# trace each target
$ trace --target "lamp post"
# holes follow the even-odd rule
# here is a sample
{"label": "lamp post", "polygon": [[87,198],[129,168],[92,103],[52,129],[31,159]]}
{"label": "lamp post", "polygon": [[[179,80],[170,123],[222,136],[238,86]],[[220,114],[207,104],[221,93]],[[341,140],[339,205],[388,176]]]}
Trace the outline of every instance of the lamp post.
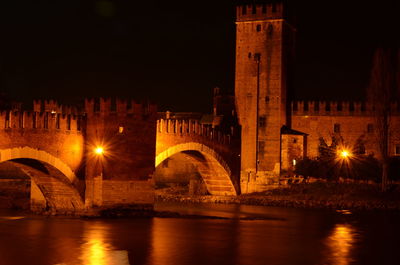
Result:
{"label": "lamp post", "polygon": [[260,69],[261,55],[260,53],[256,53],[254,56],[255,61],[257,65],[256,93],[256,175],[258,174],[259,168],[259,121],[259,106],[260,86]]}
{"label": "lamp post", "polygon": [[101,165],[101,172],[100,176],[103,177],[103,164],[101,160],[101,159],[104,154],[104,148],[101,146],[96,146],[94,150],[94,153],[99,157],[99,161]]}
{"label": "lamp post", "polygon": [[347,160],[352,156],[351,152],[345,149],[344,149],[340,151],[339,154],[339,155],[342,159]]}
{"label": "lamp post", "polygon": [[[96,158],[94,159],[95,165],[95,173],[92,180],[92,200],[91,205],[94,206],[101,206],[102,204],[102,196],[103,174],[103,170],[104,172],[103,163],[103,158],[105,151],[103,147],[101,146],[97,146],[93,148],[93,156]],[[100,168],[100,174],[97,173]],[[100,163],[100,165],[97,164]]]}
{"label": "lamp post", "polygon": [[[348,178],[349,176],[350,159],[354,156],[353,155],[348,149],[342,148],[344,149],[339,150],[337,154],[338,158],[337,158],[340,162],[340,170],[341,174],[345,174],[345,177]],[[346,171],[343,171],[344,170]]]}

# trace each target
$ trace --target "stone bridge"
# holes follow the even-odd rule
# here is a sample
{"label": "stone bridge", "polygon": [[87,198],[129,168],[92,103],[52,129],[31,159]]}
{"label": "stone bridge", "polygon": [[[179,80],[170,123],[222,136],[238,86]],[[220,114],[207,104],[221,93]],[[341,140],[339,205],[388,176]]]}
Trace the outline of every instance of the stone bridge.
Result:
{"label": "stone bridge", "polygon": [[[161,119],[157,121],[157,111],[154,105],[116,100],[113,104],[109,98],[97,100],[86,100],[83,110],[64,109],[54,101],[34,102],[34,111],[0,111],[0,162],[7,167],[16,168],[31,179],[31,208],[35,211],[47,211],[61,213],[75,213],[97,207],[112,207],[125,204],[136,204],[142,207],[152,206],[154,199],[154,182],[151,176],[155,168],[166,159],[178,153],[182,154],[195,166],[202,177],[210,194],[217,195],[235,195],[239,193],[239,144],[231,136],[222,134],[216,130],[195,120]],[[95,155],[93,151],[95,146],[102,146],[105,151],[100,155]]]}
{"label": "stone bridge", "polygon": [[205,125],[196,120],[164,119],[158,119],[157,124],[156,157],[155,162],[156,167],[168,158],[178,153],[183,153],[186,159],[194,165],[206,184],[208,192],[212,195],[237,195],[239,192],[239,181],[240,149],[239,142],[229,135],[225,135],[215,129],[210,125]]}
{"label": "stone bridge", "polygon": [[78,174],[82,173],[82,166],[84,147],[84,138],[81,129],[81,122],[80,118],[73,115],[63,115],[53,114],[49,112],[20,112],[2,111],[0,115],[0,162],[8,162],[19,168],[31,178],[31,205],[32,209],[38,208],[47,209],[56,209],[60,212],[76,212],[84,209],[84,202],[83,198],[84,190],[84,186],[79,178]]}

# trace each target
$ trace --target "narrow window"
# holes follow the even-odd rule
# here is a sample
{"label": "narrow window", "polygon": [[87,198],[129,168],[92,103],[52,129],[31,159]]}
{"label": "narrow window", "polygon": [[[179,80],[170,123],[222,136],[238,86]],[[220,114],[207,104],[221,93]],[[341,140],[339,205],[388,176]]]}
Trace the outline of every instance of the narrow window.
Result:
{"label": "narrow window", "polygon": [[56,129],[60,129],[60,115],[57,115],[56,113]]}
{"label": "narrow window", "polygon": [[19,128],[24,128],[24,119],[22,118],[24,118],[22,114],[23,113],[19,113]]}
{"label": "narrow window", "polygon": [[243,6],[242,7],[242,15],[246,15],[247,11],[247,6],[245,5]]}
{"label": "narrow window", "polygon": [[250,59],[252,57],[252,53],[250,51],[248,54],[248,58]]}
{"label": "narrow window", "polygon": [[334,124],[334,132],[336,133],[340,133],[340,124]]}
{"label": "narrow window", "polygon": [[297,139],[293,139],[293,143],[297,143]]}
{"label": "narrow window", "polygon": [[48,114],[50,113],[46,112],[44,116],[44,129],[48,129]]}
{"label": "narrow window", "polygon": [[124,131],[124,127],[123,126],[119,126],[119,130],[118,130],[121,135]]}
{"label": "narrow window", "polygon": [[276,5],[277,4],[273,3],[272,7],[272,11],[274,14],[277,10]]}
{"label": "narrow window", "polygon": [[262,13],[265,14],[266,14],[267,10],[267,8],[266,4],[263,4],[262,7]]}
{"label": "narrow window", "polygon": [[256,28],[257,32],[260,32],[261,30],[261,25],[257,25]]}
{"label": "narrow window", "polygon": [[266,117],[264,116],[260,116],[259,119],[259,126],[260,128],[264,128],[266,125]]}
{"label": "narrow window", "polygon": [[269,24],[268,26],[267,33],[269,38],[272,38],[273,34],[273,28],[272,24]]}
{"label": "narrow window", "polygon": [[400,155],[400,144],[396,144],[395,147],[395,155]]}
{"label": "narrow window", "polygon": [[252,8],[252,14],[256,14],[256,5],[253,5]]}
{"label": "narrow window", "polygon": [[32,125],[35,130],[37,127],[37,116],[35,111],[33,114],[33,124]]}
{"label": "narrow window", "polygon": [[69,114],[67,117],[67,130],[71,130],[71,117]]}
{"label": "narrow window", "polygon": [[374,129],[373,124],[368,124],[367,127],[367,132],[369,133],[373,133],[374,131]]}
{"label": "narrow window", "polygon": [[78,117],[77,120],[77,130],[80,131],[81,131],[81,117]]}

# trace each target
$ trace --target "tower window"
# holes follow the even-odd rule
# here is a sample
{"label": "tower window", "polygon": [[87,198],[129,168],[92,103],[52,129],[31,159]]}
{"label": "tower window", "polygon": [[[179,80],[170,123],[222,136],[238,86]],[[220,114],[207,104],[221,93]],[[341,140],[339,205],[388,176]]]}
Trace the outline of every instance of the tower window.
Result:
{"label": "tower window", "polygon": [[270,97],[268,96],[265,97],[265,102],[268,103],[270,102]]}
{"label": "tower window", "polygon": [[276,5],[277,4],[273,3],[272,7],[272,11],[274,14],[277,10]]}
{"label": "tower window", "polygon": [[273,28],[272,24],[269,24],[268,27],[267,33],[269,38],[271,38],[273,35]]}
{"label": "tower window", "polygon": [[261,25],[257,25],[256,28],[257,32],[260,32],[261,30]]}
{"label": "tower window", "polygon": [[262,12],[264,15],[267,11],[267,7],[266,4],[263,4],[262,7]]}
{"label": "tower window", "polygon": [[340,133],[340,124],[334,124],[334,132],[336,133]]}
{"label": "tower window", "polygon": [[256,14],[256,5],[253,5],[252,8],[252,14]]}
{"label": "tower window", "polygon": [[251,58],[252,57],[252,53],[250,51],[248,54],[248,58]]}
{"label": "tower window", "polygon": [[259,119],[259,126],[260,128],[264,128],[266,125],[266,117],[264,116],[260,116]]}
{"label": "tower window", "polygon": [[400,154],[400,144],[396,144],[395,147],[395,155],[399,156]]}
{"label": "tower window", "polygon": [[374,129],[373,124],[368,124],[367,127],[367,132],[369,133],[373,133],[374,131]]}

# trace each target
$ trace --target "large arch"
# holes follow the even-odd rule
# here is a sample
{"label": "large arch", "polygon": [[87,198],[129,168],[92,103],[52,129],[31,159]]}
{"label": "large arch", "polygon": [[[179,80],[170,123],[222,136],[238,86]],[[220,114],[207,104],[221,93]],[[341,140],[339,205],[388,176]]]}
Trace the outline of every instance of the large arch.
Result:
{"label": "large arch", "polygon": [[[84,210],[84,202],[76,187],[78,180],[76,176],[69,166],[64,163],[59,159],[46,152],[25,146],[16,148],[4,149],[0,149],[0,162],[9,162],[24,172],[31,180],[31,209],[35,211],[46,211],[58,213],[73,213]],[[35,160],[41,167],[34,166]]]}
{"label": "large arch", "polygon": [[221,156],[212,149],[205,145],[194,142],[189,142],[172,146],[157,155],[155,161],[155,166],[160,165],[163,161],[177,153],[191,151],[199,152],[204,157],[202,158],[188,155],[192,163],[196,166],[206,185],[208,192],[212,195],[237,195],[237,193],[231,179],[231,171],[227,164]]}
{"label": "large arch", "polygon": [[78,180],[75,174],[68,165],[66,165],[63,161],[42,150],[35,149],[27,146],[22,147],[18,147],[6,149],[0,149],[0,163],[6,161],[16,159],[25,158],[37,160],[42,161],[52,166],[58,170],[73,184],[77,182]]}

